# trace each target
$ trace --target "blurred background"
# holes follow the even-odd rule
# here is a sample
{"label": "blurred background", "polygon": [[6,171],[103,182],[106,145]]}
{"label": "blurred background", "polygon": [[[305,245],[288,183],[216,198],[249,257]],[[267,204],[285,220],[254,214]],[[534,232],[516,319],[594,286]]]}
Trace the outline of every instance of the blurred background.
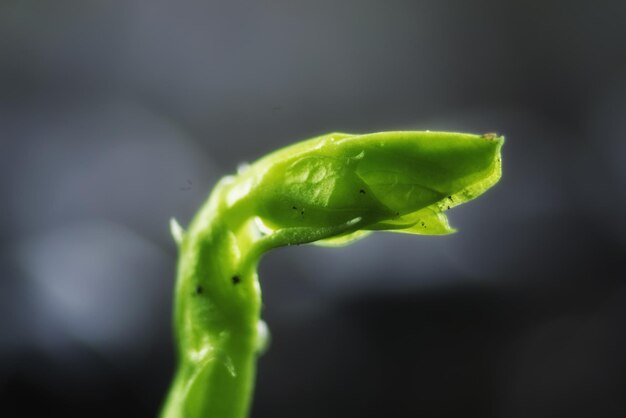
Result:
{"label": "blurred background", "polygon": [[506,137],[503,181],[479,200],[453,210],[449,219],[461,232],[447,237],[420,237],[381,233],[339,250],[307,246],[278,250],[265,257],[260,267],[265,304],[263,315],[273,334],[272,349],[261,359],[252,418],[451,417],[626,417],[626,284],[622,268],[626,250],[626,2],[442,0],[418,1],[294,1],[1,0],[0,9],[0,416],[9,417],[61,415],[68,417],[155,417],[174,369],[170,318],[176,251],[167,227],[170,216],[186,224],[220,177],[278,147],[330,131],[359,132],[408,129],[503,133]]}

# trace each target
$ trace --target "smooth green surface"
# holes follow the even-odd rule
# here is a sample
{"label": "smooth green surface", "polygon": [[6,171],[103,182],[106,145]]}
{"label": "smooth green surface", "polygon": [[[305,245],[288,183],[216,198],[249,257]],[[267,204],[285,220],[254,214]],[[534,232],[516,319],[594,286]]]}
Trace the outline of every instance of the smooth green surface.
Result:
{"label": "smooth green surface", "polygon": [[484,136],[455,133],[410,131],[356,135],[333,133],[289,146],[262,158],[237,175],[222,178],[185,233],[175,222],[171,228],[180,250],[175,298],[174,326],[178,352],[178,368],[161,417],[243,418],[248,416],[254,381],[256,357],[266,343],[267,331],[260,319],[261,296],[256,267],[262,254],[275,247],[314,242],[324,245],[342,245],[377,230],[429,235],[441,235],[453,232],[444,213],[448,209],[477,197],[497,182],[501,174],[500,151],[504,139],[490,134]]}

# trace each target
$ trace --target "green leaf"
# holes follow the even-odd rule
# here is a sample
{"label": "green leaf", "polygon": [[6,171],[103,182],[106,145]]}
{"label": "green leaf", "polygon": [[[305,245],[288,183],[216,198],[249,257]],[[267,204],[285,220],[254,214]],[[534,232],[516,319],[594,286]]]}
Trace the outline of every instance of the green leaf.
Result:
{"label": "green leaf", "polygon": [[255,213],[270,230],[307,227],[332,229],[358,217],[362,220],[351,230],[345,231],[338,237],[328,236],[319,244],[342,245],[367,234],[358,231],[386,230],[397,232],[432,235],[454,233],[443,212],[480,195],[496,183],[501,176],[500,150],[504,139],[500,137],[441,132],[384,132],[364,135],[329,134],[285,148],[254,163],[239,181],[239,190],[235,187],[231,192],[232,196],[246,195],[251,202],[250,211]]}
{"label": "green leaf", "polygon": [[373,231],[357,230],[357,231],[349,233],[343,235],[339,235],[331,238],[326,238],[313,243],[320,246],[331,247],[338,247],[347,245],[357,240],[364,238],[369,235]]}
{"label": "green leaf", "polygon": [[456,232],[454,228],[450,227],[447,217],[444,213],[436,210],[430,207],[428,207],[419,211],[399,217],[398,219],[394,219],[369,226],[368,229],[424,235],[444,235]]}

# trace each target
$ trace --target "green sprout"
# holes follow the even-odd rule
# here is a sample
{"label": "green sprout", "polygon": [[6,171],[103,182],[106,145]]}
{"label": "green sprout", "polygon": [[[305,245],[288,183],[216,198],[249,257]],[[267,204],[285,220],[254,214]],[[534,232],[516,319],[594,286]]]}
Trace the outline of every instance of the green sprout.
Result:
{"label": "green sprout", "polygon": [[254,383],[256,358],[267,346],[268,333],[264,322],[260,319],[261,293],[256,271],[261,255],[276,247],[308,243],[343,245],[375,231],[386,231],[428,235],[442,235],[454,232],[448,222],[445,211],[480,195],[496,183],[501,175],[501,147],[504,139],[494,134],[474,135],[457,133],[405,131],[357,135],[333,133],[297,143],[265,156],[236,175],[223,177],[185,232],[174,220],[171,224],[172,233],[180,249],[175,294],[174,325],[178,356],[178,368],[162,412],[162,418],[244,418],[248,416]]}

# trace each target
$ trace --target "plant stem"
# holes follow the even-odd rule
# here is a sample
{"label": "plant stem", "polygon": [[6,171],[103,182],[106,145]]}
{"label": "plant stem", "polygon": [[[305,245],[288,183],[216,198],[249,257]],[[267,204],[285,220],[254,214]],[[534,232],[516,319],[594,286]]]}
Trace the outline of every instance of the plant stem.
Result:
{"label": "plant stem", "polygon": [[256,272],[258,258],[253,249],[254,229],[231,216],[232,212],[223,205],[223,193],[227,187],[218,186],[205,206],[196,217],[180,243],[180,258],[178,266],[174,322],[178,352],[178,370],[162,413],[163,418],[199,417],[244,418],[248,416],[255,373],[255,366],[258,347],[258,335],[257,326],[260,316],[260,293]]}

